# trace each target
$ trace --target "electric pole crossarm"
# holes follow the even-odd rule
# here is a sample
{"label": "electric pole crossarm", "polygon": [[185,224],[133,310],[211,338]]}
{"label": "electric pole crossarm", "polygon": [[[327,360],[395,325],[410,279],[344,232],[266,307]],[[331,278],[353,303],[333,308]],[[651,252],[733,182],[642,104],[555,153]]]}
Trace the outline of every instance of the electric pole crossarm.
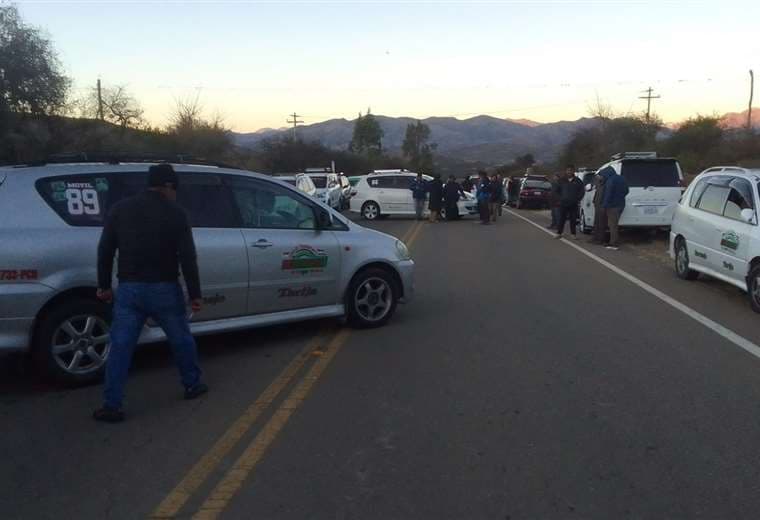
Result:
{"label": "electric pole crossarm", "polygon": [[662,96],[658,95],[652,95],[653,89],[652,87],[647,88],[649,89],[642,91],[648,94],[645,96],[640,96],[639,99],[647,99],[647,105],[646,120],[648,123],[650,119],[651,107],[651,99],[658,99]]}
{"label": "electric pole crossarm", "polygon": [[304,124],[304,121],[299,119],[300,116],[297,113],[293,112],[295,113],[291,114],[292,120],[288,119],[286,122],[293,125],[293,140],[295,141],[297,138],[297,126],[301,124]]}

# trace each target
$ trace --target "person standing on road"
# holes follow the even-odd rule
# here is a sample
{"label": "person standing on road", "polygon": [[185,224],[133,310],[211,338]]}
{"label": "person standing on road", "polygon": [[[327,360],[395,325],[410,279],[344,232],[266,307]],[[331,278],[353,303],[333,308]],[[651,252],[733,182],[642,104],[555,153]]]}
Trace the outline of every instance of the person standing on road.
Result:
{"label": "person standing on road", "polygon": [[593,237],[590,243],[601,245],[605,242],[607,227],[607,217],[606,212],[602,205],[604,194],[604,188],[605,184],[602,176],[598,174],[594,176],[594,190],[593,203],[595,210],[594,214]]}
{"label": "person standing on road", "polygon": [[607,222],[610,232],[610,241],[606,248],[613,250],[619,250],[619,233],[618,224],[621,216],[625,208],[625,200],[629,190],[627,183],[623,177],[610,168],[606,168],[602,173],[605,187],[602,201],[602,205],[607,217]]}
{"label": "person standing on road", "polygon": [[549,194],[549,204],[551,215],[551,224],[546,228],[557,230],[560,218],[560,201],[559,186],[560,176],[557,174],[553,174],[550,179],[551,186]]}
{"label": "person standing on road", "polygon": [[459,218],[458,203],[463,188],[457,183],[455,178],[452,174],[448,180],[448,181],[444,187],[443,194],[446,212],[446,220],[449,221],[457,220]]}
{"label": "person standing on road", "polygon": [[410,187],[413,197],[415,209],[416,220],[423,220],[424,208],[427,197],[428,188],[427,183],[424,179],[422,174],[418,173],[416,178],[411,182]]}
{"label": "person standing on road", "polygon": [[557,183],[558,188],[557,192],[559,200],[559,205],[560,215],[555,238],[560,239],[562,238],[566,221],[569,220],[571,233],[574,239],[578,239],[576,232],[576,227],[578,220],[579,210],[579,205],[585,193],[585,189],[583,183],[575,174],[575,167],[572,165],[568,165],[565,172],[565,176],[559,179]]}
{"label": "person standing on road", "polygon": [[500,183],[497,175],[493,174],[490,179],[491,189],[489,197],[489,210],[491,222],[496,222],[500,212],[502,196],[502,191],[500,188]]}
{"label": "person standing on road", "polygon": [[429,199],[430,222],[434,223],[438,222],[439,217],[443,203],[443,186],[439,174],[435,174],[433,179],[428,185]]}
{"label": "person standing on road", "polygon": [[490,215],[489,208],[491,188],[487,173],[481,170],[479,173],[479,179],[476,196],[480,215],[481,224],[485,225],[490,224]]}
{"label": "person standing on road", "polygon": [[[134,350],[147,318],[155,320],[164,331],[171,346],[180,373],[185,399],[194,399],[207,392],[208,388],[201,380],[201,372],[197,360],[196,344],[189,328],[185,297],[178,281],[180,266],[188,290],[192,310],[195,314],[202,310],[200,282],[193,236],[187,215],[176,203],[179,178],[170,164],[158,164],[150,167],[148,175],[148,189],[143,193],[117,203],[110,212],[105,222],[98,248],[98,284],[97,297],[104,302],[114,302],[112,324],[110,334],[111,345],[105,371],[104,406],[93,413],[94,420],[108,422],[121,422],[124,418],[122,407],[124,389]],[[118,285],[115,296],[112,290],[112,276],[114,257],[118,250]]]}

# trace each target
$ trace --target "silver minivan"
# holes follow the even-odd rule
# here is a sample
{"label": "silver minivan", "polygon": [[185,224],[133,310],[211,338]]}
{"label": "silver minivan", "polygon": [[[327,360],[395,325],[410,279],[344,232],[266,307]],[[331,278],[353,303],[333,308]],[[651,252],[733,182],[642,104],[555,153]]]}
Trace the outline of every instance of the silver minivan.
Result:
{"label": "silver minivan", "polygon": [[[359,327],[381,326],[391,318],[398,303],[412,297],[414,264],[403,241],[358,225],[284,182],[247,171],[203,165],[174,164],[180,178],[178,203],[186,210],[194,229],[205,308],[191,318],[191,330],[198,335],[308,319],[345,316]],[[74,163],[0,168],[0,351],[29,350],[51,376],[68,383],[89,382],[100,378],[109,352],[109,307],[95,299],[97,246],[104,217],[114,203],[145,189],[150,163]],[[165,339],[160,328],[149,322],[140,337],[142,344]]]}

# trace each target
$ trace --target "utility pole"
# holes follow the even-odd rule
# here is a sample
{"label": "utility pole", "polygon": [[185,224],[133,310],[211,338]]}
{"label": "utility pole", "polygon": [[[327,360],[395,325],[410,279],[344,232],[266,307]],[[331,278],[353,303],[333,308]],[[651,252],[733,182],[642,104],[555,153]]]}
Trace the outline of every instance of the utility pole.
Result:
{"label": "utility pole", "polygon": [[101,81],[98,77],[97,84],[98,109],[98,113],[97,115],[100,120],[104,120],[104,116],[102,96],[101,87]]}
{"label": "utility pole", "polygon": [[292,116],[292,120],[288,119],[286,123],[293,124],[293,140],[296,141],[297,137],[297,126],[304,123],[304,121],[297,118],[301,117],[296,113],[295,112],[290,116]]}
{"label": "utility pole", "polygon": [[658,95],[652,95],[653,89],[651,86],[646,90],[642,92],[644,92],[648,95],[639,97],[639,99],[647,99],[647,107],[646,118],[647,124],[650,120],[651,106],[651,99],[658,99],[662,96]]}
{"label": "utility pole", "polygon": [[749,106],[747,120],[747,128],[748,132],[752,132],[753,128],[752,123],[752,107],[753,101],[754,79],[753,70],[750,69],[749,73],[750,75],[750,91]]}

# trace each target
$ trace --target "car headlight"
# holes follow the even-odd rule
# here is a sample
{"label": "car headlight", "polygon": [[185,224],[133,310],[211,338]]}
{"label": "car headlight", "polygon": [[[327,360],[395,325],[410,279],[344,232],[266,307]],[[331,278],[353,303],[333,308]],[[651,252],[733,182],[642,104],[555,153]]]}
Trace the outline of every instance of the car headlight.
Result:
{"label": "car headlight", "polygon": [[408,248],[404,242],[400,240],[396,240],[396,247],[398,258],[403,261],[411,259],[410,253]]}

